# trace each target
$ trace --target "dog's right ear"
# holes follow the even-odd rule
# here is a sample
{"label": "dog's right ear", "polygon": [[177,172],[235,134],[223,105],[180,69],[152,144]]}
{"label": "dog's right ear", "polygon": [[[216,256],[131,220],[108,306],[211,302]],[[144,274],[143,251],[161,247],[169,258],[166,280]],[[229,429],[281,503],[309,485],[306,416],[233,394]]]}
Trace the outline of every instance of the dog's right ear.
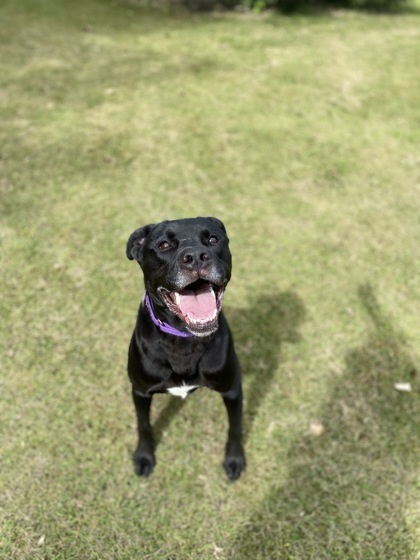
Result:
{"label": "dog's right ear", "polygon": [[134,231],[130,236],[127,243],[126,253],[128,259],[132,260],[134,259],[138,261],[141,266],[143,259],[143,250],[146,239],[152,229],[154,225],[150,224]]}

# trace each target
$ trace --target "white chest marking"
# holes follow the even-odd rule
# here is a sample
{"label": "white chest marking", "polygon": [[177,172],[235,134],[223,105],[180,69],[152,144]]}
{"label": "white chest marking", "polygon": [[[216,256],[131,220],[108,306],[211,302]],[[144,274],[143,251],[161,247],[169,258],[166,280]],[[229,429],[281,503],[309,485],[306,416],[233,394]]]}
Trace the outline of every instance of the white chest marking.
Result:
{"label": "white chest marking", "polygon": [[183,385],[176,387],[169,388],[167,389],[168,393],[169,393],[175,396],[178,396],[184,399],[187,397],[189,392],[194,389],[200,387],[197,385],[187,385],[184,383]]}

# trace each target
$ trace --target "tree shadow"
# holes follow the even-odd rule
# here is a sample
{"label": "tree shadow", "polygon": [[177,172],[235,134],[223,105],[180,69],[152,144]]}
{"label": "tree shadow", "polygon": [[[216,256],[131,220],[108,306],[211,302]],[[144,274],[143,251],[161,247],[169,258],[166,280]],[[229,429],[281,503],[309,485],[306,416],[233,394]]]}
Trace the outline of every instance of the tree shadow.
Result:
{"label": "tree shadow", "polygon": [[287,456],[288,468],[287,480],[274,481],[266,498],[232,546],[232,558],[246,558],[252,549],[254,559],[301,559],[312,558],[319,560],[336,558],[357,560],[393,558],[415,558],[414,545],[404,519],[404,509],[418,465],[418,427],[420,423],[420,413],[415,393],[400,393],[394,389],[395,382],[408,381],[415,383],[416,369],[403,337],[395,329],[382,311],[371,285],[359,287],[358,293],[361,306],[367,313],[373,326],[365,343],[347,354],[344,375],[338,380],[320,414],[321,425],[325,430],[322,435],[306,434],[294,442]]}
{"label": "tree shadow", "polygon": [[165,15],[179,18],[183,15],[188,18],[189,14],[212,12],[221,15],[226,11],[235,11],[239,13],[246,13],[251,9],[259,13],[267,9],[284,16],[292,16],[296,15],[326,17],[331,16],[338,10],[356,11],[374,15],[415,15],[420,13],[418,7],[405,0],[144,0],[142,8],[147,6],[165,10]]}
{"label": "tree shadow", "polygon": [[[201,23],[218,25],[219,17],[208,18],[204,13],[201,20],[197,12],[213,12],[222,16],[225,11],[247,12],[253,8],[258,12],[267,8],[285,15],[329,16],[336,10],[355,10],[374,14],[405,15],[415,15],[420,13],[419,8],[407,0],[119,0],[112,2],[100,0],[91,0],[85,2],[82,10],[75,10],[72,4],[61,3],[40,5],[34,9],[34,15],[50,21],[52,25],[63,26],[67,31],[71,26],[86,33],[95,33],[97,29],[131,30],[137,34],[136,24],[141,23],[141,34],[154,34],[163,31],[170,32],[171,24],[195,27]],[[154,50],[146,53],[147,57],[154,56]],[[112,9],[112,18],[108,17]]]}
{"label": "tree shadow", "polygon": [[306,15],[324,16],[332,13],[336,10],[345,10],[358,11],[378,15],[390,15],[419,14],[417,7],[411,5],[405,0],[273,0],[271,5],[269,1],[270,6],[276,9],[284,15],[295,15],[299,14]]}
{"label": "tree shadow", "polygon": [[304,320],[306,315],[305,307],[300,297],[292,290],[267,296],[259,297],[249,309],[228,309],[228,319],[234,334],[236,348],[243,372],[244,388],[244,435],[246,440],[250,432],[253,422],[274,378],[276,370],[281,359],[282,347],[284,343],[297,343],[302,339],[298,329]]}

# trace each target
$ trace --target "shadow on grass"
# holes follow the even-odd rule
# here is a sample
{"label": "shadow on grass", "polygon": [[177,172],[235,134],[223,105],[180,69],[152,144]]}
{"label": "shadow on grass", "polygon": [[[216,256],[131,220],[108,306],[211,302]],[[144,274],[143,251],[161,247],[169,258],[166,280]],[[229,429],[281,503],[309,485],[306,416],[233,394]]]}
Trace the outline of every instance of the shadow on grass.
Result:
{"label": "shadow on grass", "polygon": [[337,10],[359,11],[376,15],[413,15],[420,14],[419,8],[408,0],[266,0],[262,1],[254,0],[249,1],[241,0],[119,0],[113,3],[101,0],[91,0],[84,2],[77,0],[78,10],[71,4],[48,2],[30,7],[30,16],[46,18],[58,25],[62,25],[67,29],[69,25],[74,26],[87,33],[94,32],[104,26],[118,30],[141,23],[143,33],[154,33],[166,29],[169,21],[194,27],[201,22],[217,24],[218,18],[209,19],[204,16],[201,21],[197,12],[212,12],[221,15],[225,12],[234,11],[247,13],[253,5],[258,12],[266,8],[285,16],[303,15],[308,16],[329,16]]}
{"label": "shadow on grass", "polygon": [[236,348],[243,371],[244,397],[244,435],[246,440],[251,430],[253,422],[274,378],[275,372],[281,359],[282,347],[284,343],[297,343],[302,339],[298,329],[303,322],[306,314],[305,307],[299,296],[292,291],[288,291],[258,298],[250,308],[242,310],[228,310],[228,316],[229,322],[234,332]]}
{"label": "shadow on grass", "polygon": [[156,445],[159,444],[163,434],[170,424],[173,419],[179,412],[187,401],[176,396],[167,395],[168,401],[167,403],[160,413],[153,427],[153,431]]}
{"label": "shadow on grass", "polygon": [[409,559],[415,557],[413,544],[404,519],[404,507],[416,469],[416,456],[418,429],[420,422],[418,404],[415,393],[398,393],[394,388],[394,382],[407,381],[416,376],[414,363],[409,354],[402,336],[394,330],[390,322],[383,313],[371,287],[367,285],[359,288],[359,300],[374,326],[365,343],[347,354],[344,374],[337,382],[320,414],[325,431],[322,436],[304,435],[293,444],[288,455],[288,478],[273,484],[258,512],[250,518],[246,528],[235,541],[231,552],[233,558],[306,559],[326,560],[350,558],[355,560],[394,558]]}
{"label": "shadow on grass", "polygon": [[419,13],[418,9],[405,0],[296,0],[279,0],[272,5],[283,15],[297,15],[299,14],[311,16],[312,15],[316,16],[329,15],[338,10],[342,10],[357,11],[374,15],[411,15]]}

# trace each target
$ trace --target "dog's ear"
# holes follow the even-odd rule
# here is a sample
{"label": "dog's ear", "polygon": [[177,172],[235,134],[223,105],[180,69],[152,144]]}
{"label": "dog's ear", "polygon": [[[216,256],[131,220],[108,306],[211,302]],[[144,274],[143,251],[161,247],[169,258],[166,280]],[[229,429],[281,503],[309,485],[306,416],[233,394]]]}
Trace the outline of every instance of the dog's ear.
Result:
{"label": "dog's ear", "polygon": [[226,229],[223,223],[218,219],[214,217],[208,217],[207,219],[211,220],[212,221],[218,225],[218,227],[220,227],[224,233],[226,233]]}
{"label": "dog's ear", "polygon": [[130,236],[128,240],[126,250],[127,258],[131,260],[136,259],[141,266],[143,258],[143,250],[146,239],[150,232],[154,226],[153,224],[150,224],[134,231]]}

